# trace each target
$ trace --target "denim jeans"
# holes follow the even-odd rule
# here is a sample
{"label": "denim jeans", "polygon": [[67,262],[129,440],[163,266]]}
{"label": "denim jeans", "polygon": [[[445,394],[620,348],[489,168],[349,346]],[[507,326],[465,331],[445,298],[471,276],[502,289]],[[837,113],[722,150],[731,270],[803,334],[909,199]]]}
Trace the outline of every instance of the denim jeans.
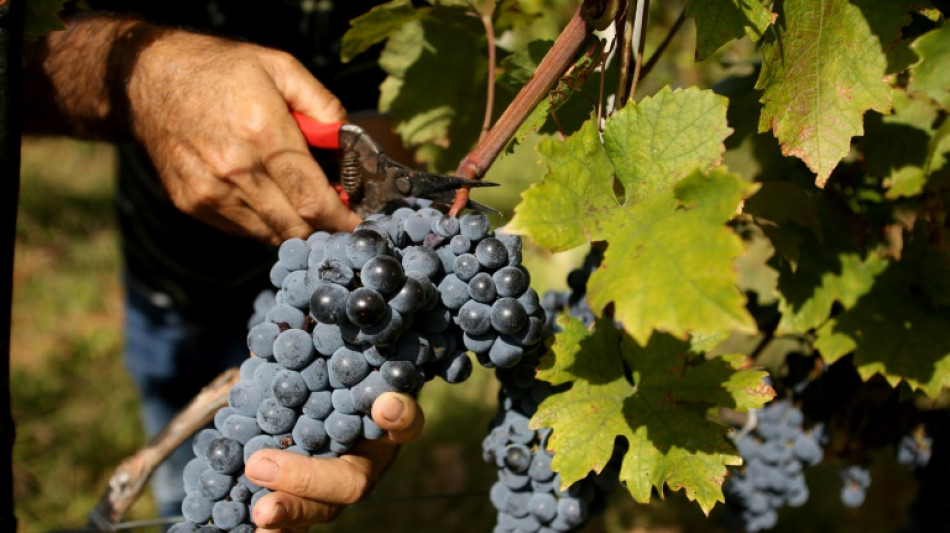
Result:
{"label": "denim jeans", "polygon": [[[125,334],[124,355],[126,366],[141,394],[141,414],[148,437],[154,437],[195,395],[200,389],[225,369],[239,365],[248,355],[245,324],[250,312],[231,317],[209,317],[200,321],[186,316],[172,308],[167,297],[137,288],[134,283],[126,283]],[[181,502],[185,495],[182,478],[183,467],[194,457],[189,439],[166,459],[154,472],[150,481],[158,512],[164,517],[181,515]]]}

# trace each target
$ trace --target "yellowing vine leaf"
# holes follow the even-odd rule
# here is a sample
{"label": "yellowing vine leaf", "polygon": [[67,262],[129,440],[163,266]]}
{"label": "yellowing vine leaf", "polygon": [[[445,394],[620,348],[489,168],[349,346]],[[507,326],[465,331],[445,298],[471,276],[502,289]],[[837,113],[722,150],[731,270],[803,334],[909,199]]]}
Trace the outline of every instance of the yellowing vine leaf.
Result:
{"label": "yellowing vine leaf", "polygon": [[530,234],[535,241],[553,251],[563,251],[586,243],[590,239],[599,239],[601,234],[600,226],[610,210],[620,205],[611,187],[613,170],[600,139],[595,122],[589,120],[581,129],[565,141],[550,139],[543,141],[537,148],[549,169],[541,182],[533,185],[522,194],[522,202],[516,207],[515,215],[509,225],[510,231]]}
{"label": "yellowing vine leaf", "polygon": [[696,61],[702,61],[731,40],[748,36],[754,41],[759,40],[768,27],[775,21],[777,16],[760,0],[688,0],[686,7],[686,15],[696,19]]}
{"label": "yellowing vine leaf", "polygon": [[551,140],[538,145],[542,163],[550,169],[541,182],[524,193],[522,203],[516,207],[511,229],[528,235],[540,244],[554,251],[566,250],[592,240],[604,239],[603,221],[610,217],[624,217],[624,213],[614,213],[622,206],[613,189],[615,175],[625,189],[625,202],[629,205],[662,189],[667,189],[695,169],[708,169],[719,161],[724,151],[724,140],[731,132],[726,121],[726,99],[711,92],[695,89],[675,90],[664,88],[656,95],[627,106],[609,119],[601,142],[596,126],[592,120],[564,142]]}
{"label": "yellowing vine leaf", "polygon": [[763,90],[759,132],[772,130],[781,144],[783,153],[802,159],[817,176],[816,183],[823,187],[836,165],[849,151],[851,138],[863,133],[862,117],[869,108],[887,114],[891,105],[891,90],[885,79],[888,66],[887,50],[900,38],[900,27],[910,21],[904,1],[848,0],[799,0],[776,3],[780,22],[773,25],[763,42],[763,63],[757,87]]}
{"label": "yellowing vine leaf", "polygon": [[649,196],[653,191],[666,188],[696,169],[706,170],[718,164],[725,150],[724,142],[731,132],[726,120],[727,99],[712,92],[693,88],[672,90],[667,86],[636,104],[627,105],[607,122],[604,134],[604,143],[618,179],[623,184],[628,202]]}
{"label": "yellowing vine leaf", "polygon": [[[554,429],[548,445],[554,453],[552,468],[560,473],[563,487],[583,478],[591,471],[600,472],[610,459],[616,437],[624,437],[630,445],[621,465],[620,478],[637,502],[648,503],[655,488],[662,495],[665,485],[674,490],[682,490],[708,514],[716,502],[724,501],[721,487],[726,475],[726,466],[740,464],[741,460],[726,435],[727,428],[707,419],[706,412],[712,407],[727,407],[740,410],[761,406],[775,395],[764,382],[765,372],[739,369],[744,360],[741,356],[703,360],[690,353],[689,343],[661,335],[654,336],[646,347],[641,347],[607,320],[598,321],[592,333],[577,320],[565,317],[558,322],[564,329],[541,364],[538,377],[555,385],[571,383],[570,389],[547,397],[532,419],[532,427],[549,427]],[[632,383],[624,376],[624,363],[632,370]]]}
{"label": "yellowing vine leaf", "polygon": [[745,251],[741,239],[725,225],[735,214],[739,203],[754,192],[755,187],[722,170],[716,169],[706,175],[696,171],[674,186],[653,194],[641,202],[614,211],[604,223],[603,235],[609,243],[602,266],[591,276],[588,287],[588,302],[598,315],[610,303],[614,303],[614,316],[631,336],[644,345],[655,329],[683,338],[691,331],[732,330],[749,333],[757,331],[754,320],[745,308],[745,298],[737,289],[737,276],[732,263]]}

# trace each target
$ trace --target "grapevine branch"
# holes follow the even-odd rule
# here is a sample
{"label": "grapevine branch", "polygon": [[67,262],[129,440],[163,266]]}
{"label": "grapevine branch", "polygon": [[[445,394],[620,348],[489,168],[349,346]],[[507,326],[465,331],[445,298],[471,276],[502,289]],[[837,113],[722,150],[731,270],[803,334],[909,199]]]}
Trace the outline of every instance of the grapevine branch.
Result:
{"label": "grapevine branch", "polygon": [[110,478],[105,492],[96,506],[90,514],[88,528],[100,531],[109,531],[124,515],[140,496],[150,475],[178,446],[211,420],[218,409],[227,405],[227,398],[230,390],[239,380],[239,372],[236,367],[224,372],[203,388],[187,406],[157,435],[143,448],[122,462]]}
{"label": "grapevine branch", "polygon": [[[524,121],[566,69],[570,66],[576,54],[593,28],[583,15],[583,5],[575,14],[540,63],[536,72],[524,86],[488,133],[480,140],[476,146],[461,162],[456,171],[457,176],[477,179],[481,177]],[[449,214],[457,215],[468,202],[469,190],[462,188],[458,192]]]}

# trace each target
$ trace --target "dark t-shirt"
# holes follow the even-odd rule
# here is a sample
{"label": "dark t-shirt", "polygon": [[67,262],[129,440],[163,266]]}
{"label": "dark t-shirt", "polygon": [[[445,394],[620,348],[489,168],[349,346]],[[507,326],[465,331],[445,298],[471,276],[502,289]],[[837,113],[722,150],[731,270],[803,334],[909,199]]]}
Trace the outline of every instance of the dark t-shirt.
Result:
{"label": "dark t-shirt", "polygon": [[[239,324],[250,315],[253,297],[269,284],[268,272],[276,257],[275,249],[250,239],[226,234],[177,210],[166,195],[142,147],[131,143],[120,146],[117,200],[124,258],[131,288],[139,291],[159,305],[169,305],[207,324]],[[222,35],[284,50],[292,54],[313,72],[317,78],[342,100],[348,110],[375,109],[378,97],[378,87],[383,78],[371,54],[343,66],[339,60],[339,41],[352,18],[367,11],[378,2],[348,0],[245,2],[241,1],[155,0],[92,0],[87,3],[94,9],[137,13],[156,23]],[[327,154],[320,162],[329,176],[335,172],[335,161]]]}

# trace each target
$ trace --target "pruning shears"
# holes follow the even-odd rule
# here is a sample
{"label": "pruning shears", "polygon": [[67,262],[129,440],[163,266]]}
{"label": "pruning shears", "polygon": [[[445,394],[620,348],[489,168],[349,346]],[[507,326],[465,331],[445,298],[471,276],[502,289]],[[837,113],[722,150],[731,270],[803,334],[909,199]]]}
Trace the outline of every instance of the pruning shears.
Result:
{"label": "pruning shears", "polygon": [[[341,198],[362,217],[380,211],[390,202],[405,198],[422,198],[445,204],[452,204],[456,190],[462,187],[471,188],[497,186],[497,183],[432,173],[413,169],[399,163],[386,156],[378,144],[360,127],[347,122],[322,123],[296,112],[291,112],[309,145],[316,148],[344,151],[340,171]],[[468,208],[499,214],[497,209],[469,200]]]}

